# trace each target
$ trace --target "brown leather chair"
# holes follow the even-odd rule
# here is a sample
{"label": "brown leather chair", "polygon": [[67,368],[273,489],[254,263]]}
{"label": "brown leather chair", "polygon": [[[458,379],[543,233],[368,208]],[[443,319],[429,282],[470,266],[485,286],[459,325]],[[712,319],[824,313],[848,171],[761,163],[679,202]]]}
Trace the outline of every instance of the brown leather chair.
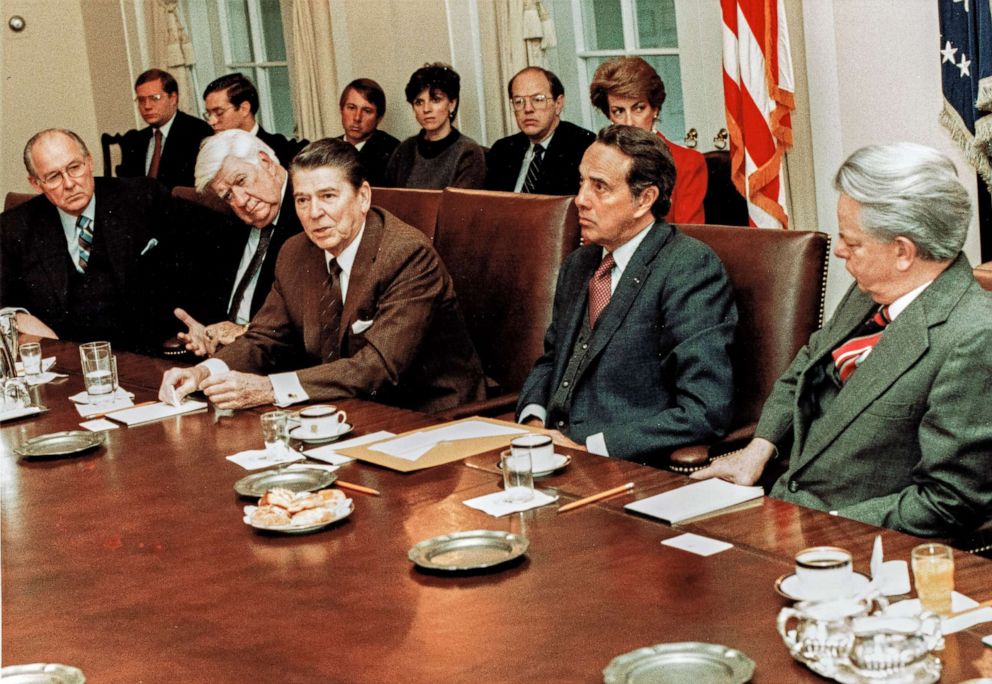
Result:
{"label": "brown leather chair", "polygon": [[543,348],[543,339],[550,321],[558,271],[562,260],[580,244],[577,214],[572,197],[565,197],[457,189],[444,190],[439,207],[435,246],[451,274],[469,332],[484,367],[491,401],[466,405],[445,413],[446,418],[454,418],[476,414],[495,415],[513,410],[519,390]]}
{"label": "brown leather chair", "polygon": [[5,197],[4,206],[4,211],[7,211],[35,197],[37,193],[28,193],[8,192]]}
{"label": "brown leather chair", "polygon": [[682,473],[704,467],[712,457],[739,448],[750,439],[764,403],[777,379],[788,367],[796,354],[822,322],[830,238],[826,233],[784,230],[742,229],[738,227],[703,225],[680,225],[683,232],[708,244],[722,260],[734,288],[739,320],[733,359],[735,371],[735,415],[731,433],[715,444],[697,445],[679,449],[671,455],[671,468]]}
{"label": "brown leather chair", "polygon": [[116,145],[119,149],[124,138],[124,134],[115,134],[103,133],[101,136],[101,144],[103,159],[103,177],[110,177],[114,175],[115,167],[113,163],[112,146]]}
{"label": "brown leather chair", "polygon": [[439,207],[443,190],[425,190],[375,187],[372,191],[372,204],[386,210],[408,224],[421,230],[430,239],[434,241]]}
{"label": "brown leather chair", "polygon": [[992,291],[992,262],[987,262],[974,268],[973,271],[975,277],[981,287],[986,290]]}

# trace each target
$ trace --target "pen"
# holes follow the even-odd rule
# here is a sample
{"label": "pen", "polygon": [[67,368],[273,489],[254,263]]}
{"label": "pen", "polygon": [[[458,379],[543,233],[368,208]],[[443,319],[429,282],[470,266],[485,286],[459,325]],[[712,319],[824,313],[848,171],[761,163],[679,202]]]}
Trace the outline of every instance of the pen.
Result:
{"label": "pen", "polygon": [[619,486],[575,501],[560,507],[558,513],[565,512],[615,495],[633,490],[634,486],[634,482],[629,482],[624,485]]}

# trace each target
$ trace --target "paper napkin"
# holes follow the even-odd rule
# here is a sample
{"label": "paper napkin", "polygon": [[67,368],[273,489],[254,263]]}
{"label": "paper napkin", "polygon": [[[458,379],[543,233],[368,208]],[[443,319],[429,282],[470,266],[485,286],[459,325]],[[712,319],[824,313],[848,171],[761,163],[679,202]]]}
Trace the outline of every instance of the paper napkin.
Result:
{"label": "paper napkin", "polygon": [[484,512],[494,517],[499,517],[513,513],[520,512],[547,505],[558,500],[558,496],[551,496],[538,490],[534,490],[534,495],[530,500],[523,502],[506,502],[505,494],[502,490],[494,493],[473,498],[462,502],[467,506]]}
{"label": "paper napkin", "polygon": [[116,429],[120,427],[117,423],[104,419],[96,419],[92,420],[81,422],[79,426],[91,431],[104,431]]}
{"label": "paper napkin", "polygon": [[710,556],[729,549],[734,546],[729,543],[720,541],[694,534],[687,533],[668,539],[662,540],[661,544],[693,553],[702,556]]}
{"label": "paper napkin", "polygon": [[[948,635],[971,627],[977,624],[992,621],[992,607],[987,607],[956,617],[946,617],[942,619],[942,633]],[[904,616],[915,616],[921,612],[920,599],[908,599],[890,605],[885,612],[887,615]],[[967,596],[955,591],[952,595],[952,612],[958,612],[977,606],[979,602]]]}
{"label": "paper napkin", "polygon": [[278,456],[274,456],[264,448],[260,450],[251,450],[243,451],[227,457],[227,459],[248,470],[254,470],[266,468],[286,463],[291,463],[304,459],[303,454],[291,450],[287,450],[282,454]]}
{"label": "paper napkin", "polygon": [[112,400],[101,403],[91,403],[88,394],[84,391],[76,394],[69,397],[70,401],[74,402],[79,415],[85,418],[98,414],[104,414],[123,409],[128,408],[133,406],[133,394],[127,391],[122,388],[118,388],[112,396]]}

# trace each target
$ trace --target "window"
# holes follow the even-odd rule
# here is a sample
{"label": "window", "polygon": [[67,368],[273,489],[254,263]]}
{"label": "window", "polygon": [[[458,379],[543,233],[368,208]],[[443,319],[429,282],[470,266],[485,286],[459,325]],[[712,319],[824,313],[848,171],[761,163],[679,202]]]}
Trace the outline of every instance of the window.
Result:
{"label": "window", "polygon": [[[612,57],[626,55],[643,57],[658,73],[666,85],[666,97],[658,127],[670,139],[681,142],[686,130],[682,85],[682,69],[676,21],[676,0],[573,0],[573,17],[576,23],[576,52],[581,93],[588,93],[588,86],[597,67]],[[609,122],[603,114],[594,108],[584,97],[584,119],[595,130]]]}

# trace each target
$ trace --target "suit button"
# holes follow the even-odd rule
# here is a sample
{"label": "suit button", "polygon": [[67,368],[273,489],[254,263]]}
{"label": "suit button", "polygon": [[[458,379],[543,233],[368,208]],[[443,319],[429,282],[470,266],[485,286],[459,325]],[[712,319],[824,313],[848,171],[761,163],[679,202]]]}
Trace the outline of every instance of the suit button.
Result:
{"label": "suit button", "polygon": [[588,348],[588,344],[587,343],[583,343],[582,345],[582,349],[585,350],[589,349]]}
{"label": "suit button", "polygon": [[788,490],[793,493],[797,492],[800,488],[798,483],[794,480],[790,480],[788,483]]}
{"label": "suit button", "polygon": [[559,429],[564,427],[565,425],[564,421],[560,420],[556,422],[556,427],[559,428]]}
{"label": "suit button", "polygon": [[568,382],[567,380],[562,382],[562,386],[567,388],[569,385],[569,380]]}

